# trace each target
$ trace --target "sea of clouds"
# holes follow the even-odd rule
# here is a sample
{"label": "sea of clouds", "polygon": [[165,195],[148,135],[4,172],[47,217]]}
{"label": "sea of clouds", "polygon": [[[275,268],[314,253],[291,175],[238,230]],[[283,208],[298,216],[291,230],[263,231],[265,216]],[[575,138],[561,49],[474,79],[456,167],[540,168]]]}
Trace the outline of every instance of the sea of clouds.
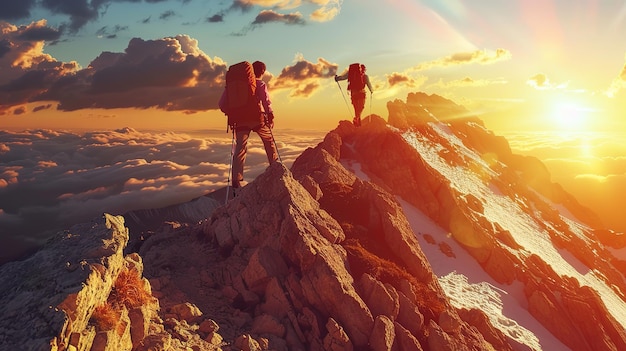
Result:
{"label": "sea of clouds", "polygon": [[[220,131],[201,133],[143,132],[128,128],[118,130],[81,133],[46,130],[33,130],[20,132],[0,131],[0,242],[0,264],[35,249],[57,232],[99,216],[103,213],[121,214],[132,210],[163,207],[188,201],[227,185],[232,145],[231,135]],[[276,131],[275,137],[283,163],[289,167],[305,148],[315,146],[324,137],[322,133],[295,133]],[[248,148],[245,172],[246,181],[250,181],[267,168],[267,159],[262,143],[256,134],[252,133]]]}
{"label": "sea of clouds", "polygon": [[552,181],[560,184],[582,204],[591,209],[596,213],[607,227],[617,231],[626,232],[626,220],[623,209],[624,194],[626,194],[626,135],[622,132],[576,132],[561,134],[556,134],[552,132],[526,132],[522,133],[508,133],[504,134],[511,146],[513,152],[536,157],[546,165],[552,177]]}

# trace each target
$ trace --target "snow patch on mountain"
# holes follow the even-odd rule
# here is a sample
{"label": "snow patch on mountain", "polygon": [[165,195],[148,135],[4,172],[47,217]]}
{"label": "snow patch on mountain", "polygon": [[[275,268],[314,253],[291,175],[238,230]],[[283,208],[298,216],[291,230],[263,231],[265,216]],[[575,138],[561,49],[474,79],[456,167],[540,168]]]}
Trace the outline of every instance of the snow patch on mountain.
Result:
{"label": "snow patch on mountain", "polygon": [[[482,162],[481,157],[468,148],[447,128],[440,123],[432,124],[433,130],[437,131],[440,137],[444,138],[456,148],[460,154],[466,155],[476,163],[471,167],[461,167],[451,165],[438,154],[444,148],[421,136],[411,132],[402,133],[403,138],[411,145],[432,168],[436,170],[449,180],[453,188],[465,195],[472,195],[481,201],[484,208],[484,215],[492,223],[498,223],[504,229],[509,231],[517,243],[523,247],[521,250],[510,250],[522,260],[534,254],[540,257],[553,268],[556,273],[562,276],[568,276],[577,279],[581,285],[589,286],[599,293],[608,310],[622,326],[626,329],[626,304],[602,279],[595,270],[589,268],[565,250],[560,250],[555,248],[548,233],[540,227],[538,220],[532,217],[522,206],[527,206],[522,199],[514,200],[507,196],[502,195],[488,180],[484,175],[495,175],[486,162]],[[560,216],[578,236],[585,237],[582,230],[583,226],[569,218]],[[477,165],[483,166],[478,173],[471,169]]]}

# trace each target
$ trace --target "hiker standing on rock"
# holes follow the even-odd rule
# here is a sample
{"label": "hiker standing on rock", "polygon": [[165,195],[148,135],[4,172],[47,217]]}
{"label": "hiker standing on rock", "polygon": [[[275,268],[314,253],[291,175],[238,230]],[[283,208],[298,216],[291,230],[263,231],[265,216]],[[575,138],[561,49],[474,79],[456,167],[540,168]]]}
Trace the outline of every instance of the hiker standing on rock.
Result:
{"label": "hiker standing on rock", "polygon": [[348,89],[350,92],[351,99],[355,112],[355,116],[352,123],[356,126],[361,126],[361,115],[365,105],[366,96],[365,87],[366,85],[372,95],[373,91],[368,75],[366,73],[366,68],[364,64],[354,63],[349,66],[348,72],[339,76],[335,75],[335,81],[348,80]]}
{"label": "hiker standing on rock", "polygon": [[232,163],[232,188],[236,195],[235,189],[239,188],[243,179],[243,170],[246,157],[248,140],[251,131],[257,132],[263,143],[269,163],[272,164],[278,160],[278,154],[271,129],[274,125],[274,116],[266,83],[260,79],[266,70],[266,65],[259,60],[253,63],[243,62],[230,66],[226,76],[226,87],[219,103],[219,107],[228,117],[228,125],[232,128],[236,142]]}

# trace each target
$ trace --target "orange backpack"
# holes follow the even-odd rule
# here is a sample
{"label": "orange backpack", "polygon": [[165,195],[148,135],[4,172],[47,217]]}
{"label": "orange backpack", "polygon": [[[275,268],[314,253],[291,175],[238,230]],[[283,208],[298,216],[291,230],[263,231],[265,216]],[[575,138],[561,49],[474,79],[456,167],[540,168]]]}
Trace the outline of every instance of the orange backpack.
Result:
{"label": "orange backpack", "polygon": [[355,91],[359,91],[364,89],[366,84],[365,80],[364,73],[361,69],[361,64],[357,63],[353,63],[349,65],[348,78],[348,90]]}
{"label": "orange backpack", "polygon": [[248,127],[253,128],[264,122],[261,105],[256,96],[256,79],[252,64],[247,61],[244,61],[230,66],[226,74],[226,103],[222,110],[228,117],[228,124],[231,128],[238,127]]}

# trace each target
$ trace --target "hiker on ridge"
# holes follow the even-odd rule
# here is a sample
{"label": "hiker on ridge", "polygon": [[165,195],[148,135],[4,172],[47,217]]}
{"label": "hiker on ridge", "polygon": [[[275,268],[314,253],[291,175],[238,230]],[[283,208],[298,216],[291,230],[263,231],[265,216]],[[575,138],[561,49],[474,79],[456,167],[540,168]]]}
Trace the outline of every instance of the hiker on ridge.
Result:
{"label": "hiker on ridge", "polygon": [[[260,61],[255,61],[252,66],[256,80],[256,90],[255,92],[257,105],[260,105],[261,111],[254,109],[246,114],[248,116],[238,117],[232,125],[236,140],[236,144],[233,157],[232,174],[232,186],[234,195],[236,195],[236,189],[240,188],[243,177],[243,173],[247,150],[247,145],[251,130],[256,132],[263,142],[269,164],[275,163],[278,159],[278,153],[271,130],[274,125],[274,116],[270,98],[266,83],[260,79],[266,70],[266,65]],[[227,111],[227,90],[226,88],[220,99],[219,106],[222,111]],[[232,122],[229,114],[229,124]]]}
{"label": "hiker on ridge", "polygon": [[373,91],[369,78],[369,77],[366,73],[366,67],[362,64],[354,63],[349,66],[348,71],[344,74],[339,76],[335,75],[335,82],[348,79],[348,89],[350,92],[351,99],[355,112],[355,116],[352,123],[356,126],[361,126],[361,115],[365,105],[366,96],[365,87],[366,85],[372,95]]}

